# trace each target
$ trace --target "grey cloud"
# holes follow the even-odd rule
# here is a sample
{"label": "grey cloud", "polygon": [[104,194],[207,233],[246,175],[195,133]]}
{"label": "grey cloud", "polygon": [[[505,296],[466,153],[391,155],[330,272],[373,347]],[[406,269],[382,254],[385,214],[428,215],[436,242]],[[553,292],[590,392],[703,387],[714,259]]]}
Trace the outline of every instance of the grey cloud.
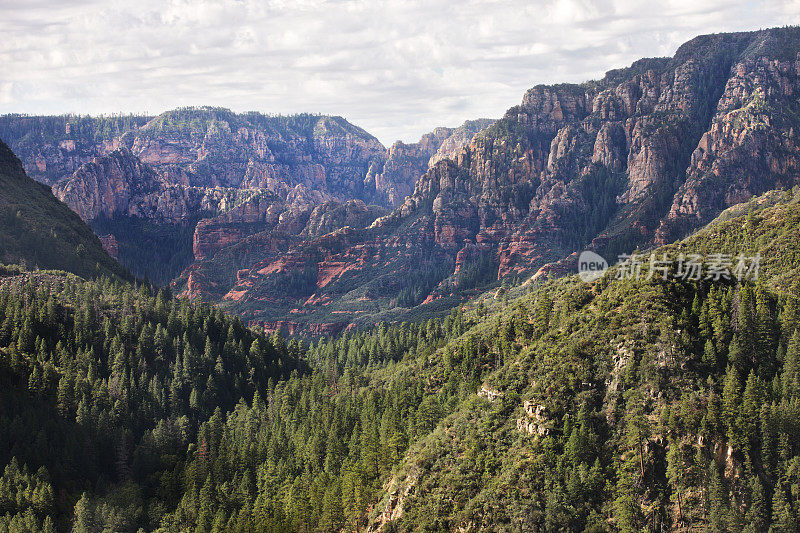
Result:
{"label": "grey cloud", "polygon": [[680,43],[700,33],[741,30],[800,22],[800,0],[725,3],[721,0],[586,0],[506,1],[470,0],[457,4],[443,0],[301,1],[199,0],[80,1],[30,0],[24,2],[0,0],[4,14],[0,27],[4,38],[0,43],[0,112],[55,113],[158,112],[181,105],[221,104],[238,111],[255,110],[272,113],[308,111],[342,115],[379,137],[387,145],[398,138],[411,142],[437,125],[458,125],[466,119],[498,116],[520,101],[525,90],[538,83],[577,82],[602,76],[606,70],[626,66],[639,57],[671,55]]}

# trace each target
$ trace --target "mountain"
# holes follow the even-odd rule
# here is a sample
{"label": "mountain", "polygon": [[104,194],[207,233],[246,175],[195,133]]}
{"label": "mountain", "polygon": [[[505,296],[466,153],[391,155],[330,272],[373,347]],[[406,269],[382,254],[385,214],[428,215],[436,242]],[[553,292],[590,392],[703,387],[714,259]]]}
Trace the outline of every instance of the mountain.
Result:
{"label": "mountain", "polygon": [[[180,109],[155,117],[113,117],[103,120],[6,117],[0,120],[0,131],[27,152],[22,156],[44,174],[80,162],[81,166],[58,180],[54,190],[90,223],[127,266],[187,296],[212,301],[267,329],[326,332],[390,321],[437,316],[489,286],[537,275],[560,275],[573,269],[579,250],[591,249],[609,257],[675,241],[713,219],[721,210],[769,190],[788,188],[798,182],[798,61],[800,29],[789,27],[750,32],[700,36],[682,45],[671,58],[647,58],[588,83],[532,87],[498,122],[472,121],[456,129],[438,129],[413,144],[397,143],[387,151],[367,133],[339,118],[310,115],[275,117],[210,108]],[[326,235],[307,228],[313,211],[351,202],[350,215],[339,218],[345,226],[326,225]],[[75,122],[83,138],[71,144],[65,126]]]}
{"label": "mountain", "polygon": [[[197,222],[192,251],[200,256],[176,284],[195,297],[224,294],[220,308],[105,276],[91,281],[58,271],[0,269],[0,531],[594,531],[690,531],[795,532],[800,521],[800,188],[793,170],[799,31],[788,29],[702,37],[683,46],[674,58],[648,60],[585,85],[533,88],[520,106],[477,135],[453,159],[435,162],[403,203],[390,213],[359,198],[326,199],[300,210],[282,191],[219,185],[226,207]],[[125,212],[155,241],[165,224],[159,202],[143,201],[178,184],[127,146],[84,169],[82,183],[97,183],[104,204]],[[616,251],[646,250],[588,283],[579,276],[547,276],[584,244],[611,259]],[[603,102],[632,79],[645,88],[621,124],[627,156],[614,156],[615,119],[602,119]],[[12,178],[2,190],[33,197],[18,204],[39,208],[48,190],[23,177],[19,160],[9,157]],[[264,329],[325,334],[311,343],[266,333]],[[218,189],[194,168],[181,188]],[[14,235],[33,218],[24,225],[0,224],[0,238]],[[113,176],[133,194],[119,195],[103,176]],[[123,223],[113,212],[102,224]]]}
{"label": "mountain", "polygon": [[479,133],[454,158],[438,161],[416,182],[414,191],[398,207],[366,228],[351,227],[285,248],[252,246],[247,261],[231,261],[226,257],[202,258],[173,285],[188,295],[219,301],[230,310],[269,328],[337,330],[351,325],[366,326],[385,320],[424,317],[443,312],[488,283],[568,271],[575,263],[577,250],[592,249],[611,257],[676,240],[709,221],[723,209],[769,190],[791,187],[800,180],[798,165],[800,29],[789,27],[752,32],[700,36],[681,46],[672,58],[641,59],[628,68],[611,71],[600,81],[534,87],[503,118]]}
{"label": "mountain", "polygon": [[388,152],[375,138],[341,118],[314,115],[268,116],[256,113],[236,114],[220,108],[187,108],[170,111],[156,117],[135,116],[89,117],[32,117],[17,115],[0,116],[0,138],[6,139],[19,155],[34,178],[53,185],[55,194],[87,221],[106,242],[113,242],[117,258],[136,273],[165,285],[196,259],[210,257],[220,249],[273,226],[272,219],[283,215],[300,220],[310,217],[314,208],[330,202],[359,200],[369,205],[389,206],[403,201],[418,177],[426,171],[430,161],[449,155],[492,122],[488,120],[469,121],[458,128],[438,128],[411,146],[398,143]]}
{"label": "mountain", "polygon": [[36,268],[65,270],[87,278],[106,276],[129,280],[131,275],[104,251],[101,243],[88,226],[64,204],[54,197],[49,187],[38,183],[27,176],[20,161],[5,144],[0,141],[0,228],[0,263],[19,264],[31,269]]}
{"label": "mountain", "polygon": [[[284,209],[305,212],[326,201],[362,198],[369,202],[382,201],[381,193],[365,187],[364,179],[373,161],[383,158],[386,150],[375,138],[340,118],[309,115],[274,117],[256,113],[238,114],[219,108],[188,108],[171,111],[155,117],[28,117],[13,115],[0,118],[0,136],[17,150],[35,178],[53,184],[55,193],[103,236],[111,235],[117,243],[120,260],[136,272],[165,284],[190,263],[193,255],[179,252],[180,262],[165,261],[164,257],[175,248],[180,252],[191,251],[192,233],[198,220],[218,215],[246,203],[247,219],[230,222],[243,227],[265,217],[260,210],[281,201]],[[159,235],[163,241],[140,237],[131,228],[147,228],[143,235]]]}

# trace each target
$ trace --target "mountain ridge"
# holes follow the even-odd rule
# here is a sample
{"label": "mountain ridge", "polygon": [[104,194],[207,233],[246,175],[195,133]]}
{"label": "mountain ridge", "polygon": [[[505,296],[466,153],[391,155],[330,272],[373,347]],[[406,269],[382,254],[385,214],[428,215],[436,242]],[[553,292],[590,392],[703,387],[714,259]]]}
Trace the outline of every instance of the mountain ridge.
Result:
{"label": "mountain ridge", "polygon": [[[270,228],[270,220],[284,212],[288,218],[303,219],[316,207],[332,201],[343,203],[353,200],[386,206],[403,199],[434,155],[443,158],[492,121],[468,121],[458,128],[439,128],[416,143],[399,144],[387,151],[373,136],[340,117],[306,114],[274,116],[257,113],[235,113],[221,107],[178,108],[153,117],[131,115],[93,118],[76,116],[36,117],[9,115],[0,118],[0,137],[8,138],[36,179],[53,184],[55,194],[112,242],[113,230],[120,234],[113,238],[123,248],[121,259],[138,273],[165,285],[192,262],[183,252],[194,244],[197,260],[213,254],[226,244]],[[161,252],[152,248],[153,241],[145,241],[126,229],[125,224],[151,228],[179,248],[180,262],[163,260]],[[187,229],[196,232],[190,241],[184,237]],[[138,260],[133,254],[151,254],[148,259]]]}

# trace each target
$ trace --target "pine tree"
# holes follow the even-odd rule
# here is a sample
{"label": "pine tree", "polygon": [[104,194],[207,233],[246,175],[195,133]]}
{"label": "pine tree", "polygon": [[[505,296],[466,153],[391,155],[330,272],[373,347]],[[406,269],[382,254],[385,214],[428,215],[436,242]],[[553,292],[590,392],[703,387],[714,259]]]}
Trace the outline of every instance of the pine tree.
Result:
{"label": "pine tree", "polygon": [[785,341],[791,338],[800,322],[800,280],[795,280],[792,289],[786,298],[781,315],[781,325],[782,337]]}
{"label": "pine tree", "polygon": [[62,376],[59,381],[57,394],[58,398],[58,410],[62,417],[66,418],[71,416],[73,407],[73,389],[71,381],[67,376]]}
{"label": "pine tree", "polygon": [[345,520],[342,504],[342,494],[341,483],[337,478],[325,493],[322,512],[319,527],[322,531],[338,531],[343,527]]}
{"label": "pine tree", "polygon": [[737,365],[738,370],[743,373],[748,373],[753,363],[756,359],[757,349],[757,325],[755,315],[755,298],[752,289],[750,285],[745,285],[740,292],[740,298],[738,314],[738,338],[742,353],[742,366]]}
{"label": "pine tree", "polygon": [[84,492],[74,508],[73,521],[73,526],[72,531],[76,533],[91,533],[97,531],[97,524],[96,524],[92,507],[86,492]]}
{"label": "pine tree", "polygon": [[614,501],[614,516],[619,530],[624,533],[634,533],[639,531],[643,522],[643,514],[636,495],[633,488],[633,481],[622,476],[617,484],[617,496]]}
{"label": "pine tree", "polygon": [[792,336],[788,345],[781,375],[781,381],[784,397],[789,398],[797,398],[800,394],[800,328]]}
{"label": "pine tree", "polygon": [[729,366],[724,381],[722,399],[723,413],[723,421],[726,427],[726,434],[730,445],[737,450],[743,450],[745,443],[744,436],[741,429],[738,425],[739,419],[739,413],[741,398],[741,385],[739,375],[735,367]]}
{"label": "pine tree", "polygon": [[223,533],[226,531],[226,527],[227,519],[224,510],[220,508],[218,509],[211,526],[211,533]]}
{"label": "pine tree", "polygon": [[748,370],[748,365],[744,351],[739,340],[739,335],[734,334],[728,349],[728,362],[741,372]]}
{"label": "pine tree", "polygon": [[776,342],[777,338],[775,327],[775,322],[773,318],[770,304],[764,286],[760,284],[756,294],[755,316],[756,322],[756,343],[754,356],[757,360],[753,363],[759,368],[759,374],[766,379],[771,378],[774,371],[773,359],[777,346]]}
{"label": "pine tree", "polygon": [[42,527],[42,533],[56,533],[55,525],[52,518],[48,514],[44,519]]}
{"label": "pine tree", "polygon": [[709,520],[712,531],[719,532],[728,531],[729,512],[728,505],[729,498],[721,477],[716,466],[713,461],[709,464],[708,475],[708,488],[709,512]]}
{"label": "pine tree", "polygon": [[777,460],[777,429],[775,426],[771,405],[765,403],[761,406],[759,419],[761,423],[761,461],[766,474],[772,479],[774,479]]}
{"label": "pine tree", "polygon": [[214,495],[214,485],[210,475],[208,475],[199,493],[199,503],[197,523],[197,531],[210,531],[215,512],[216,505]]}
{"label": "pine tree", "polygon": [[537,300],[533,319],[533,326],[534,336],[537,338],[542,336],[548,329],[550,325],[551,317],[553,306],[553,302],[547,293],[543,292],[539,299]]}
{"label": "pine tree", "polygon": [[772,519],[776,532],[781,533],[793,533],[797,531],[800,526],[798,522],[797,517],[790,504],[782,483],[778,483],[775,488],[772,507]]}
{"label": "pine tree", "polygon": [[699,331],[701,338],[708,339],[713,338],[713,328],[710,316],[710,307],[711,293],[709,296],[703,303],[701,308],[698,322],[699,326]]}
{"label": "pine tree", "polygon": [[682,494],[685,488],[686,479],[688,470],[681,446],[680,441],[676,440],[671,440],[668,447],[667,458],[667,474],[668,480],[672,489],[672,500],[677,506],[679,513],[679,520],[684,523],[686,519],[685,514],[688,510],[684,508],[684,500]]}
{"label": "pine tree", "polygon": [[717,352],[712,339],[708,339],[705,344],[702,360],[705,365],[710,368],[713,368],[717,366]]}
{"label": "pine tree", "polygon": [[757,533],[767,531],[769,523],[769,510],[767,504],[764,488],[757,475],[751,478],[750,486],[751,492],[751,501],[745,517],[748,533]]}
{"label": "pine tree", "polygon": [[745,444],[744,450],[749,454],[752,446],[758,445],[759,429],[760,429],[758,424],[760,412],[760,407],[764,400],[764,385],[752,370],[748,377],[742,399],[742,403],[738,418],[736,425],[738,429],[742,434],[743,444]]}

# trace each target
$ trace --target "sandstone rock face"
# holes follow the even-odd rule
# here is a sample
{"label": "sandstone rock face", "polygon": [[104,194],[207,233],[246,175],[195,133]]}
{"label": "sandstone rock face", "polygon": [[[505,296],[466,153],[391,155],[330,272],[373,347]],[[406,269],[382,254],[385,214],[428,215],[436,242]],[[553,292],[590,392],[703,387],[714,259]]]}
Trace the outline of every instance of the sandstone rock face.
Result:
{"label": "sandstone rock face", "polygon": [[[124,182],[137,188],[133,194],[160,193],[166,187],[187,188],[264,189],[282,198],[289,196],[308,199],[309,191],[316,193],[315,204],[330,198],[348,199],[359,198],[371,202],[383,194],[364,187],[364,179],[371,165],[385,161],[387,152],[377,139],[341,118],[311,115],[274,117],[251,113],[240,115],[220,108],[187,108],[171,111],[155,117],[86,118],[82,117],[25,117],[10,115],[0,118],[0,133],[20,154],[25,166],[31,170],[34,178],[50,184],[71,180],[72,186],[59,188],[67,193],[69,187],[84,195],[99,194],[93,198],[81,199],[86,217],[121,210],[130,199],[124,189],[116,190]],[[169,217],[181,217],[182,206],[177,206]],[[121,198],[101,195],[117,191]],[[126,158],[117,157],[120,152],[126,153]]]}
{"label": "sandstone rock face", "polygon": [[362,200],[353,200],[343,203],[327,202],[314,208],[309,217],[308,222],[300,234],[305,238],[312,238],[319,237],[345,227],[363,228],[369,225],[378,217],[385,214],[385,211],[377,206],[366,206]]}
{"label": "sandstone rock face", "polygon": [[796,120],[783,110],[800,109],[800,58],[784,61],[763,56],[747,58],[732,67],[732,74],[726,84],[710,126],[703,134],[692,153],[685,180],[674,197],[669,213],[659,228],[656,239],[659,244],[668,242],[700,224],[708,222],[721,210],[772,189],[790,187],[796,183],[800,174],[800,147]]}
{"label": "sandstone rock face", "polygon": [[455,129],[443,128],[437,128],[432,133],[425,136],[421,139],[420,143],[425,142],[426,138],[430,138],[434,144],[441,138],[435,153],[431,157],[429,161],[429,167],[434,165],[438,162],[445,159],[455,160],[460,152],[469,144],[476,135],[490,126],[496,121],[492,119],[480,119],[467,121],[461,126]]}
{"label": "sandstone rock face", "polygon": [[124,148],[84,164],[69,178],[58,182],[53,188],[54,194],[69,206],[85,220],[90,220],[102,215],[111,217],[117,214],[175,220],[180,220],[190,212],[199,208],[203,190],[183,186],[170,179],[176,176],[172,173],[159,174]]}
{"label": "sandstone rock face", "polygon": [[437,128],[432,132],[422,136],[418,143],[408,144],[398,141],[389,149],[387,160],[381,165],[375,165],[370,171],[367,177],[367,183],[374,183],[375,189],[385,195],[390,205],[397,206],[414,190],[414,184],[427,170],[438,162],[445,159],[455,159],[460,151],[479,133],[491,125],[495,121],[490,119],[480,119],[466,122],[458,128]]}
{"label": "sandstone rock face", "polygon": [[53,185],[55,194],[88,222],[99,217],[139,217],[157,224],[182,224],[194,226],[201,217],[194,239],[195,256],[200,260],[278,222],[280,217],[297,221],[295,232],[302,230],[312,209],[324,203],[358,199],[370,203],[384,201],[384,193],[364,184],[369,168],[386,160],[387,151],[374,137],[339,117],[307,115],[273,117],[252,113],[242,115],[218,108],[188,108],[171,111],[155,117],[120,117],[116,118],[7,116],[0,118],[0,133],[14,145],[36,178]]}
{"label": "sandstone rock face", "polygon": [[[141,176],[141,168],[149,168],[157,177],[150,183],[184,188],[263,189],[283,199],[290,195],[301,198],[306,190],[318,193],[317,201],[324,196],[341,198],[362,197],[370,200],[376,192],[364,189],[363,182],[370,165],[385,158],[385,149],[375,138],[338,117],[303,116],[289,117],[268,117],[257,114],[238,115],[224,109],[201,108],[177,110],[165,113],[114,140],[115,145],[121,146],[139,162],[127,168],[117,168],[123,175],[128,169],[140,173],[127,176],[128,182],[144,184],[146,176]],[[73,182],[87,181],[84,171],[74,175],[59,178]],[[109,205],[109,197],[93,199],[99,205]],[[86,195],[93,192],[90,185],[83,185]],[[92,163],[103,165],[102,161],[95,159]],[[108,153],[98,147],[95,152]]]}
{"label": "sandstone rock face", "polygon": [[118,149],[123,146],[119,137],[125,132],[134,131],[149,121],[152,117],[136,116],[91,118],[71,115],[47,117],[36,117],[20,115],[7,115],[0,118],[0,136],[20,158],[27,173],[36,180],[49,185],[70,176],[84,164]]}

